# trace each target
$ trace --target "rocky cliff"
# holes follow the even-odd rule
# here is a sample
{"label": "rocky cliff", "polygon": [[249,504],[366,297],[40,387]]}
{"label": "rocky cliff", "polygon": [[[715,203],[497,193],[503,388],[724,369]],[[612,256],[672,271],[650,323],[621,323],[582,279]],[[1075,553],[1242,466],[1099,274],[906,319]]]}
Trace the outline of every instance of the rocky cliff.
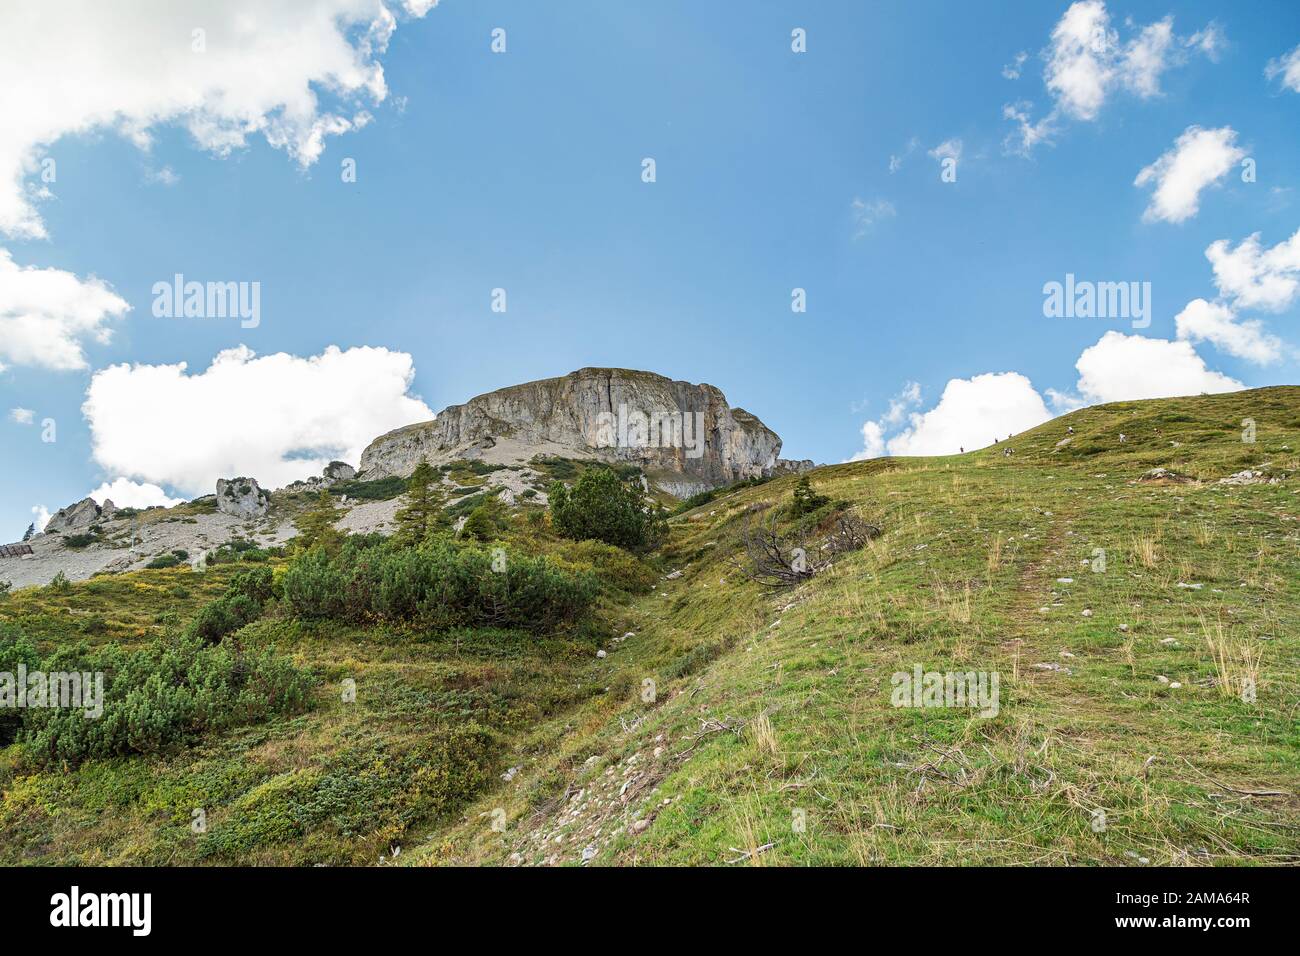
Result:
{"label": "rocky cliff", "polygon": [[771,473],[777,466],[782,440],[751,413],[729,406],[723,393],[714,386],[675,381],[653,373],[621,369],[585,368],[567,375],[503,388],[444,409],[433,421],[406,426],[375,439],[365,450],[360,461],[360,476],[367,479],[409,474],[422,459],[436,465],[457,459],[480,459],[491,463],[512,464],[543,455],[639,465],[653,484],[678,497]]}

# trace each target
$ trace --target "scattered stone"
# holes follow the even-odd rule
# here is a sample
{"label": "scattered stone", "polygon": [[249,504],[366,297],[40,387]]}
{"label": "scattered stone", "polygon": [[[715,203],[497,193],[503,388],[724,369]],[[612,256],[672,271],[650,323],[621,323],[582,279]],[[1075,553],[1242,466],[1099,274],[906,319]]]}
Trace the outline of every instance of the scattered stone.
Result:
{"label": "scattered stone", "polygon": [[1062,577],[1057,579],[1057,583],[1066,584],[1074,583],[1074,579],[1070,577]]}
{"label": "scattered stone", "polygon": [[505,773],[501,774],[501,778],[504,782],[508,783],[512,781],[521,769],[520,765],[509,768]]}
{"label": "scattered stone", "polygon": [[1270,477],[1262,471],[1247,469],[1219,480],[1217,484],[1227,485],[1279,484],[1283,479],[1277,477]]}
{"label": "scattered stone", "polygon": [[602,649],[597,651],[596,656],[599,659],[603,659],[607,657],[606,651]]}
{"label": "scattered stone", "polygon": [[651,820],[646,819],[640,819],[633,822],[629,827],[629,833],[632,835],[637,835],[649,828]]}
{"label": "scattered stone", "polygon": [[1089,608],[1085,608],[1081,613],[1083,617],[1090,617],[1093,615],[1093,611]]}
{"label": "scattered stone", "polygon": [[680,570],[675,570],[667,575],[666,576],[666,580],[675,580],[683,576],[683,572]]}
{"label": "scattered stone", "polygon": [[597,847],[594,845],[589,845],[584,848],[581,855],[582,861],[584,863],[588,862],[596,856],[598,851]]}
{"label": "scattered stone", "polygon": [[1182,582],[1178,582],[1176,586],[1180,589],[1200,590],[1205,586],[1201,583],[1192,583],[1190,584]]}
{"label": "scattered stone", "polygon": [[1194,479],[1163,467],[1158,467],[1148,471],[1137,480],[1142,483],[1173,484],[1187,484],[1194,483]]}

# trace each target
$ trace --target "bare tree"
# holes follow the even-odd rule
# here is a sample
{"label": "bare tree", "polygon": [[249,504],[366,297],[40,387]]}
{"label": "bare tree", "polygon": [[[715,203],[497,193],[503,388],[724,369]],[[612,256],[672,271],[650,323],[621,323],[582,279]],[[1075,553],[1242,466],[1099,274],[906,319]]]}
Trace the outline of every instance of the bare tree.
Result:
{"label": "bare tree", "polygon": [[829,567],[836,556],[863,548],[869,540],[881,534],[881,528],[865,521],[851,511],[843,511],[813,530],[802,524],[783,535],[777,528],[777,515],[774,511],[766,521],[755,523],[747,519],[741,538],[745,555],[729,563],[740,573],[763,586],[776,589],[793,586],[809,579]]}

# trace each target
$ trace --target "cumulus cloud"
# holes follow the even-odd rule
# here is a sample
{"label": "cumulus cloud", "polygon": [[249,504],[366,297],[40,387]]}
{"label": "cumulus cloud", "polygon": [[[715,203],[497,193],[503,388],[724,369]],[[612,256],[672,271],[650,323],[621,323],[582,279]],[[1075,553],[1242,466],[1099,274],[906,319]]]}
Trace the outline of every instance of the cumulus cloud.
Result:
{"label": "cumulus cloud", "polygon": [[409,392],[415,371],[410,355],[381,348],[328,348],[320,355],[305,358],[282,353],[258,357],[244,346],[218,353],[207,369],[192,375],[185,365],[115,365],[94,374],[82,409],[91,427],[93,457],[109,474],[165,486],[189,495],[210,494],[218,478],[247,474],[270,488],[317,474],[334,458],[357,463],[366,443],[390,429],[434,417],[430,408]]}
{"label": "cumulus cloud", "polygon": [[1173,397],[1240,390],[1243,384],[1223,374],[1210,370],[1188,341],[1173,341],[1126,334],[1113,330],[1105,333],[1097,343],[1083,351],[1076,363],[1079,378],[1076,388],[1088,404],[1128,400]]}
{"label": "cumulus cloud", "polygon": [[[0,90],[9,91],[0,128],[0,231],[21,238],[43,238],[47,232],[35,204],[50,191],[27,183],[47,148],[65,136],[101,131],[119,133],[144,150],[149,148],[155,128],[171,123],[183,126],[199,147],[220,155],[245,146],[250,136],[260,136],[306,168],[320,156],[327,138],[364,125],[370,118],[364,107],[384,100],[388,92],[379,59],[396,27],[396,16],[382,0],[303,0],[293,3],[266,3],[261,0],[161,0],[132,4],[108,4],[92,0],[47,0],[37,5],[0,4]],[[417,18],[433,7],[431,0],[406,0],[398,10]]]}
{"label": "cumulus cloud", "polygon": [[154,484],[137,482],[124,478],[118,478],[113,481],[102,484],[87,495],[101,505],[107,500],[111,500],[117,507],[142,509],[155,506],[170,507],[182,503],[185,499],[169,497],[161,487]]}
{"label": "cumulus cloud", "polygon": [[[895,400],[885,417],[863,425],[864,448],[852,460],[892,455],[940,455],[957,453],[962,448],[970,450],[991,444],[994,440],[1038,425],[1052,417],[1029,378],[1014,372],[980,374],[969,379],[953,379],[948,382],[937,405],[928,411],[906,413],[906,427],[886,440],[884,436],[890,425],[903,420],[904,414]],[[901,409],[919,400],[919,390],[912,384],[914,399],[903,404]]]}
{"label": "cumulus cloud", "polygon": [[1053,417],[1048,405],[1059,415],[1090,404],[1235,391],[1245,387],[1241,382],[1208,368],[1187,339],[1193,335],[1204,340],[1222,339],[1243,350],[1272,348],[1246,338],[1252,334],[1267,343],[1268,338],[1257,327],[1243,333],[1239,325],[1225,331],[1224,320],[1194,314],[1182,323],[1189,333],[1178,342],[1108,331],[1095,344],[1083,350],[1075,364],[1079,377],[1073,392],[1046,389],[1044,398],[1024,375],[1014,372],[989,373],[948,381],[938,404],[928,411],[915,410],[920,403],[920,387],[911,382],[891,403],[885,415],[862,426],[863,449],[852,457],[853,462],[888,455],[940,455],[972,450],[1041,424]]}
{"label": "cumulus cloud", "polygon": [[1005,65],[1002,69],[1002,76],[1006,79],[1011,80],[1015,80],[1020,78],[1023,67],[1028,57],[1027,52],[1021,51],[1016,54],[1011,63]]}
{"label": "cumulus cloud", "polygon": [[15,407],[10,410],[9,417],[13,423],[28,425],[33,424],[34,420],[34,414],[33,410],[20,407]]}
{"label": "cumulus cloud", "polygon": [[42,532],[50,520],[51,514],[45,506],[41,505],[36,505],[31,507],[31,512],[33,516],[33,524],[36,532]]}
{"label": "cumulus cloud", "polygon": [[129,305],[104,282],[93,277],[82,280],[70,272],[52,268],[19,267],[8,251],[0,248],[0,369],[9,363],[63,370],[86,368],[87,362],[82,345],[87,339],[106,344],[111,336],[110,322],[129,311]]}
{"label": "cumulus cloud", "polygon": [[1215,283],[1223,297],[1230,299],[1238,308],[1261,308],[1278,312],[1291,305],[1300,289],[1300,228],[1290,238],[1268,249],[1262,246],[1260,233],[1253,234],[1233,248],[1228,240],[1217,240],[1208,247],[1205,253],[1213,268]]}
{"label": "cumulus cloud", "polygon": [[[1064,120],[1095,121],[1114,92],[1122,89],[1144,100],[1161,95],[1160,79],[1166,71],[1185,62],[1189,51],[1200,53],[1215,61],[1225,42],[1221,29],[1214,22],[1188,37],[1180,37],[1174,32],[1172,15],[1145,26],[1128,25],[1137,32],[1125,41],[1113,23],[1103,0],[1080,0],[1069,7],[1053,28],[1048,46],[1040,54],[1046,64],[1042,78],[1053,106],[1039,121],[1032,118],[1032,105],[1024,101],[1004,106],[1003,115],[1017,125],[1004,144],[1008,151],[1027,155],[1037,143],[1049,142]],[[1009,72],[1019,76],[1019,64]]]}
{"label": "cumulus cloud", "polygon": [[1280,339],[1264,331],[1262,323],[1257,320],[1238,320],[1235,311],[1225,304],[1198,298],[1191,301],[1175,319],[1177,337],[1194,343],[1208,341],[1221,351],[1260,364],[1266,364],[1277,361],[1282,356],[1283,344]]}
{"label": "cumulus cloud", "polygon": [[1222,179],[1247,154],[1236,145],[1236,133],[1230,126],[1212,130],[1190,125],[1176,140],[1174,146],[1150,165],[1141,170],[1133,185],[1140,187],[1155,184],[1155,190],[1143,217],[1145,221],[1183,222],[1197,214],[1201,191]]}
{"label": "cumulus cloud", "polygon": [[1300,45],[1297,46],[1281,57],[1268,61],[1265,68],[1265,75],[1269,80],[1280,79],[1281,85],[1285,88],[1300,94]]}

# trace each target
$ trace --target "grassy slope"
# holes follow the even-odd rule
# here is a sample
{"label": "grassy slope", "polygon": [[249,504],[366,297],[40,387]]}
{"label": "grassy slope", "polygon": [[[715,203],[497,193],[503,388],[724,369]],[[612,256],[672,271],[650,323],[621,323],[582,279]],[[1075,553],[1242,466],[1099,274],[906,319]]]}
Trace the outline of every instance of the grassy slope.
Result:
{"label": "grassy slope", "polygon": [[[1040,864],[1177,863],[1300,862],[1300,703],[1300,529],[1296,479],[1277,485],[1148,485],[1134,480],[1158,465],[1212,480],[1252,466],[1293,474],[1300,462],[1300,388],[1090,408],[1015,438],[1010,459],[1001,446],[964,456],[834,466],[816,473],[818,491],[848,500],[888,529],[882,540],[797,591],[763,597],[724,563],[749,503],[788,499],[791,478],[738,493],[686,516],[674,541],[675,561],[687,572],[635,608],[637,635],[611,657],[611,668],[636,688],[646,675],[660,681],[654,705],[631,701],[611,716],[594,711],[561,729],[540,727],[521,752],[525,771],[472,806],[463,821],[408,858],[412,862],[578,862],[585,851],[598,863],[718,864],[774,843],[749,861],[770,864]],[[960,710],[891,708],[889,675],[919,663],[929,670],[998,670],[1002,710],[990,720]],[[719,659],[685,676],[665,681],[663,644],[670,641]],[[1247,704],[1225,683],[1252,671],[1258,699]],[[502,834],[484,822],[498,805],[510,822]],[[1257,420],[1257,443],[1242,444],[1240,420]],[[1089,569],[1096,547],[1108,554],[1104,573]],[[1098,808],[1107,816],[1102,833],[1091,826]],[[1035,669],[1035,664],[1061,664],[1072,673]],[[1250,790],[1285,790],[1284,796],[1250,796]],[[1069,424],[1077,435],[1058,451]]]}
{"label": "grassy slope", "polygon": [[[765,596],[727,566],[751,503],[788,501],[793,478],[730,494],[678,519],[666,562],[685,573],[637,596],[606,603],[589,633],[541,642],[497,631],[435,636],[260,621],[239,635],[247,643],[275,642],[321,681],[312,712],[221,736],[169,757],[93,762],[74,772],[31,774],[16,767],[14,750],[0,751],[0,862],[372,863],[401,843],[400,864],[579,862],[585,853],[597,863],[724,863],[768,844],[752,863],[1132,863],[1266,863],[1299,862],[1300,508],[1296,477],[1278,485],[1149,485],[1134,480],[1156,466],[1211,480],[1251,466],[1292,474],[1300,463],[1300,388],[1090,408],[1016,438],[1011,459],[998,447],[963,456],[836,465],[813,475],[820,492],[846,500],[887,529],[883,538],[798,590]],[[225,567],[202,577],[185,570],[142,572],[75,585],[71,596],[27,591],[0,601],[0,618],[17,618],[47,642],[64,635],[141,640],[219,591]],[[1001,712],[989,720],[956,710],[891,708],[889,675],[919,663],[929,670],[996,670],[1001,676]],[[1259,696],[1250,704],[1215,681],[1255,672]],[[635,631],[597,661],[593,640]],[[1239,441],[1243,417],[1257,420],[1257,444]],[[190,831],[192,808],[206,808],[208,833]],[[345,677],[357,680],[357,703],[340,700]],[[1104,573],[1080,564],[1105,548]],[[1091,829],[1094,809],[1106,811],[1105,831]],[[656,682],[655,702],[641,700],[646,679]],[[1077,435],[1058,450],[1068,423]]]}

